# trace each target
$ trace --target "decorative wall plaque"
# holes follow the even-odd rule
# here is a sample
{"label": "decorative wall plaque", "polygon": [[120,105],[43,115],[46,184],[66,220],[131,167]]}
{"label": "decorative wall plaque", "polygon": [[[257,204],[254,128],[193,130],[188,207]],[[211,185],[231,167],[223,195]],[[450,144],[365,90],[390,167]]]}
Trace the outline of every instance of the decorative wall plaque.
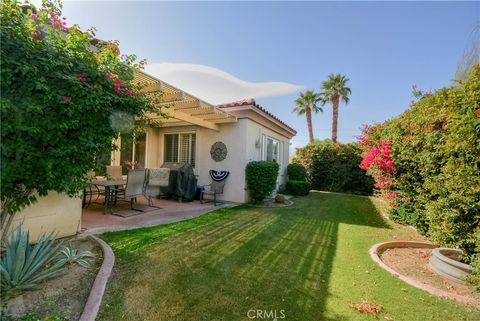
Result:
{"label": "decorative wall plaque", "polygon": [[214,161],[218,162],[222,161],[226,158],[227,154],[227,149],[226,145],[222,142],[218,141],[213,144],[210,151],[211,157]]}

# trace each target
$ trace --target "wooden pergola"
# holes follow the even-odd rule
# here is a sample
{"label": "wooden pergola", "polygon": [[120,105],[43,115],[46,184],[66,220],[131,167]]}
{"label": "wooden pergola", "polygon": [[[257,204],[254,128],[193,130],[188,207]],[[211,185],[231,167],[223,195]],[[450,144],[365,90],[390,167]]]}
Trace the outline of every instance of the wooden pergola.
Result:
{"label": "wooden pergola", "polygon": [[[220,130],[219,124],[226,123],[233,123],[237,122],[237,118],[233,115],[177,88],[144,72],[140,72],[135,77],[135,82],[146,84],[142,91],[152,95],[158,95],[159,101],[159,106],[163,113],[167,114],[169,118],[161,118],[162,127],[182,126],[189,125],[196,125],[218,131]],[[158,118],[157,114],[153,114],[148,115],[153,119]]]}

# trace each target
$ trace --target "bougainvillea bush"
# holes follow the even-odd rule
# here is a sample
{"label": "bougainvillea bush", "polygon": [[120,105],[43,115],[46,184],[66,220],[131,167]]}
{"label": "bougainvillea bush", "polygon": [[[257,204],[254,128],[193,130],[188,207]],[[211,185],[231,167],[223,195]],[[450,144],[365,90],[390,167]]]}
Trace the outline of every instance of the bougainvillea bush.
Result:
{"label": "bougainvillea bush", "polygon": [[1,18],[1,181],[2,224],[6,215],[14,214],[35,200],[34,194],[45,195],[52,189],[73,196],[84,188],[86,172],[95,167],[97,157],[113,150],[113,140],[121,130],[133,130],[135,123],[154,125],[144,116],[146,111],[152,111],[154,101],[139,91],[141,84],[134,85],[132,81],[134,75],[142,67],[142,63],[136,63],[136,56],[126,55],[120,56],[115,44],[94,39],[93,30],[81,31],[74,25],[70,27],[62,15],[60,2],[44,1],[42,7],[37,9],[27,4],[22,6],[16,1],[2,1]]}
{"label": "bougainvillea bush", "polygon": [[334,143],[329,140],[317,141],[302,148],[298,148],[292,162],[301,164],[307,169],[307,179],[311,184],[312,189],[337,192],[347,192],[359,194],[371,194],[373,189],[373,181],[371,177],[367,176],[365,170],[358,168],[362,159],[361,155],[362,151],[357,143],[343,144]]}
{"label": "bougainvillea bush", "polygon": [[364,151],[362,165],[375,180],[375,187],[389,199],[392,205],[391,217],[402,223],[415,225],[433,241],[445,246],[462,248],[470,256],[465,258],[467,262],[479,251],[480,217],[480,66],[476,65],[469,74],[467,80],[434,92],[423,93],[413,88],[417,100],[401,115],[384,123],[365,127],[360,143]]}

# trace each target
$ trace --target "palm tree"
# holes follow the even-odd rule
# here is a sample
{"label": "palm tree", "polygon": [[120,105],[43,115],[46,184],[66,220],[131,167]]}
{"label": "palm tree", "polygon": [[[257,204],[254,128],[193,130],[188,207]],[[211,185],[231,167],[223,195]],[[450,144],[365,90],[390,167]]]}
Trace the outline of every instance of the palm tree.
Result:
{"label": "palm tree", "polygon": [[347,105],[349,101],[349,96],[351,93],[351,89],[345,85],[350,80],[346,76],[339,74],[330,74],[327,80],[323,82],[321,86],[322,92],[320,93],[322,101],[322,105],[325,105],[327,103],[332,103],[333,109],[332,136],[332,140],[335,144],[337,142],[338,120],[339,103],[341,98]]}
{"label": "palm tree", "polygon": [[321,100],[320,94],[314,92],[309,90],[301,94],[299,98],[295,100],[296,107],[292,110],[299,115],[306,115],[307,124],[309,135],[309,142],[312,143],[314,142],[313,130],[312,125],[312,109],[315,113],[324,112],[322,108],[317,105]]}

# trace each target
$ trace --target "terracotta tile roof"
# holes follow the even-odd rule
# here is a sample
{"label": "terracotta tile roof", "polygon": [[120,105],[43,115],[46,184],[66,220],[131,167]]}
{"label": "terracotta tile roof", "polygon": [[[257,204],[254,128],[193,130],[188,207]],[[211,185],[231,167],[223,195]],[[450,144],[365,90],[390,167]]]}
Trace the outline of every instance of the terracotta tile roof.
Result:
{"label": "terracotta tile roof", "polygon": [[292,132],[297,133],[296,130],[291,127],[284,122],[276,116],[269,112],[268,110],[256,103],[255,99],[251,98],[247,98],[249,99],[244,99],[228,103],[223,104],[216,106],[219,108],[237,107],[246,106],[250,106],[250,105],[256,108],[275,120],[277,121],[292,131]]}

